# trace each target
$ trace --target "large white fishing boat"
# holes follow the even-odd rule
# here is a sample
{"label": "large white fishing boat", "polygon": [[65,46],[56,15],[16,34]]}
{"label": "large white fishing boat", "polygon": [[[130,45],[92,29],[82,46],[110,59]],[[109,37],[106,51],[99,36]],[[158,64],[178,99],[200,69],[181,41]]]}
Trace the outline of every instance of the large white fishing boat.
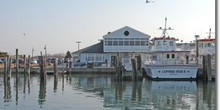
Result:
{"label": "large white fishing boat", "polygon": [[192,80],[197,78],[197,75],[198,67],[196,64],[196,62],[192,63],[193,62],[189,62],[190,51],[177,51],[176,48],[176,41],[179,41],[176,38],[168,36],[167,30],[173,30],[169,27],[170,28],[166,28],[167,17],[166,19],[165,17],[165,27],[163,28],[160,27],[161,30],[163,30],[162,36],[160,37],[156,37],[152,39],[152,50],[144,57],[143,66],[144,70],[145,68],[146,74],[147,76],[153,79],[163,79],[167,80],[172,79]]}

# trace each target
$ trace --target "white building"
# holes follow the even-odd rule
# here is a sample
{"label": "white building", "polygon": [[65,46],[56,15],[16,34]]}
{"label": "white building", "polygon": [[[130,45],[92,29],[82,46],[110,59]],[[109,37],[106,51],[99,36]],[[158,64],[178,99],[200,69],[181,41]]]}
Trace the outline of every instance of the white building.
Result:
{"label": "white building", "polygon": [[96,65],[94,66],[107,66],[109,67],[117,65],[118,59],[121,59],[122,64],[126,67],[124,68],[130,69],[131,67],[131,63],[130,61],[131,57],[134,57],[143,53],[148,52],[150,51],[149,44],[149,42],[150,36],[127,26],[125,26],[125,27],[109,33],[103,36],[103,40],[96,44],[80,50],[72,53],[75,58],[78,58],[78,62],[82,64],[87,64],[91,62],[92,63]]}

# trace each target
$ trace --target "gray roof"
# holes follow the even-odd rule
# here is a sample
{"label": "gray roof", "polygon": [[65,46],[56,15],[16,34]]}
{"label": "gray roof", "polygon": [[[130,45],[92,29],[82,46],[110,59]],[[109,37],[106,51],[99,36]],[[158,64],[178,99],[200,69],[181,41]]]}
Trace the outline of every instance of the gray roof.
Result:
{"label": "gray roof", "polygon": [[103,41],[101,41],[98,43],[93,45],[79,50],[72,53],[73,54],[86,53],[104,53],[103,48]]}

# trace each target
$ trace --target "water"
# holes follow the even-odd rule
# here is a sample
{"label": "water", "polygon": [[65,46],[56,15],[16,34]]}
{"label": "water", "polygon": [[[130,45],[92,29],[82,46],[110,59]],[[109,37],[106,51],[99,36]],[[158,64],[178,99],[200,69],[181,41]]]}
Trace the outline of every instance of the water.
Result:
{"label": "water", "polygon": [[13,74],[10,80],[4,82],[4,75],[0,73],[0,110],[40,110],[38,109],[47,110],[115,110],[177,110],[196,110],[194,109],[203,110],[215,110],[216,102],[215,98],[216,96],[216,86],[215,82],[204,83],[200,82],[192,81],[152,81],[147,79],[143,81],[139,81],[135,82],[131,81],[126,81],[122,82],[114,81],[114,75],[107,75],[95,74],[91,75],[87,74],[78,74],[64,75],[58,74],[57,76],[51,75],[47,75],[46,80],[40,80],[40,79],[38,74],[31,74],[30,76],[21,74],[17,77]]}

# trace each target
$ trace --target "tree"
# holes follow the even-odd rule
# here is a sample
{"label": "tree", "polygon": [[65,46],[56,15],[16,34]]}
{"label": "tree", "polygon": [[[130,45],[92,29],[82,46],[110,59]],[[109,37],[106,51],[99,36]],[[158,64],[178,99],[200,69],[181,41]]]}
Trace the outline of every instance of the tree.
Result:
{"label": "tree", "polygon": [[70,52],[68,50],[65,57],[66,58],[72,58],[72,56]]}

